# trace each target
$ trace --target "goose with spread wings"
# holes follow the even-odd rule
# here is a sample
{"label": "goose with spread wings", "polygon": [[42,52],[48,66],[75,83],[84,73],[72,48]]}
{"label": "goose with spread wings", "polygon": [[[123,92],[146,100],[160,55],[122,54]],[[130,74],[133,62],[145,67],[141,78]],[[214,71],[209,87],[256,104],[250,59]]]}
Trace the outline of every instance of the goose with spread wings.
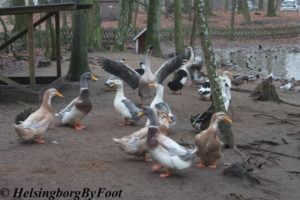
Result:
{"label": "goose with spread wings", "polygon": [[123,63],[118,61],[105,58],[100,58],[99,63],[105,71],[106,71],[119,77],[128,84],[132,88],[134,89],[138,88],[138,93],[141,99],[143,105],[146,98],[152,98],[155,96],[156,92],[155,88],[148,87],[150,83],[157,82],[161,84],[168,75],[179,69],[184,59],[184,56],[177,56],[168,60],[153,74],[150,67],[150,55],[152,48],[150,45],[147,52],[145,63],[145,71],[142,76],[129,66]]}

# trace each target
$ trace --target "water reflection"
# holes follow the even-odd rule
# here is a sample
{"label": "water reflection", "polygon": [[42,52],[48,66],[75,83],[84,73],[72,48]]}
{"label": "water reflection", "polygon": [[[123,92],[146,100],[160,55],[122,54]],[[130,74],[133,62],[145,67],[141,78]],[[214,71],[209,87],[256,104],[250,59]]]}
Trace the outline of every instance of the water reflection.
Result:
{"label": "water reflection", "polygon": [[293,53],[281,50],[273,51],[255,51],[257,52],[243,50],[239,50],[235,52],[228,53],[228,51],[224,51],[216,52],[216,57],[217,61],[221,61],[223,63],[236,63],[238,66],[247,70],[246,66],[248,63],[249,68],[254,68],[251,73],[256,74],[261,70],[261,73],[265,75],[273,73],[276,78],[287,78],[289,79],[293,77],[297,80],[300,80],[300,53]]}

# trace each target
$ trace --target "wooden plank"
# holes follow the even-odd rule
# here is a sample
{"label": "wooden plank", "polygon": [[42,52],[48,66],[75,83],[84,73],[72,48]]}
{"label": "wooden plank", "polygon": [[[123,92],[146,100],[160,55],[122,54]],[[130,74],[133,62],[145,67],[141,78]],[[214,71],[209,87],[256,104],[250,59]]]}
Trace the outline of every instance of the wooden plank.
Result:
{"label": "wooden plank", "polygon": [[59,12],[56,12],[55,15],[55,21],[56,37],[56,53],[57,69],[57,77],[61,77],[61,66],[60,49],[60,17]]}
{"label": "wooden plank", "polygon": [[34,38],[33,33],[34,29],[33,24],[33,14],[28,14],[27,18],[28,32],[28,54],[29,68],[30,84],[32,89],[35,90],[36,85],[35,82],[35,74],[34,57]]}
{"label": "wooden plank", "polygon": [[[28,29],[26,29],[24,30],[12,38],[8,41],[4,43],[4,44],[0,46],[0,50],[4,49],[5,48],[12,43],[23,36],[28,32]],[[38,26],[39,25],[43,22],[48,19],[53,15],[54,15],[53,11],[52,13],[49,13],[40,19],[36,22],[34,23],[34,27]]]}
{"label": "wooden plank", "polygon": [[32,6],[16,6],[12,7],[0,8],[0,15],[5,15],[24,14],[35,13],[50,12],[54,12],[66,10],[75,10],[76,8],[76,3],[72,2],[68,2],[70,3],[49,4],[40,5]]}
{"label": "wooden plank", "polygon": [[30,94],[35,93],[34,91],[30,89],[23,86],[15,81],[11,80],[11,79],[6,77],[1,74],[0,75],[0,80],[16,88],[25,93]]}

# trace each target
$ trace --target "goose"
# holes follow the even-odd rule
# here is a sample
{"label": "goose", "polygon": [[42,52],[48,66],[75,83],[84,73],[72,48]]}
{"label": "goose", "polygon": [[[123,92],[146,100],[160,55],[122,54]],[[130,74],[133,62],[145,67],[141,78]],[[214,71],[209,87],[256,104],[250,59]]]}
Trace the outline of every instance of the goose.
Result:
{"label": "goose", "polygon": [[44,94],[42,103],[39,109],[34,112],[31,114],[29,116],[25,121],[20,121],[19,124],[13,124],[13,126],[15,130],[18,135],[24,142],[28,142],[35,141],[38,143],[45,143],[45,141],[40,139],[40,138],[45,132],[52,123],[54,120],[53,112],[51,106],[51,101],[54,96],[57,96],[62,97],[64,96],[60,93],[54,88],[49,88],[51,89],[46,90]]}
{"label": "goose", "polygon": [[85,126],[80,125],[80,123],[92,109],[92,104],[90,99],[90,95],[88,87],[88,80],[94,80],[94,81],[98,80],[91,72],[87,72],[81,75],[80,84],[80,91],[79,96],[74,99],[63,109],[58,113],[55,114],[55,116],[60,118],[61,122],[62,125],[66,125],[74,127],[75,129],[80,131],[81,130],[85,128]]}
{"label": "goose", "polygon": [[115,80],[110,86],[112,87],[116,86],[117,88],[117,92],[114,101],[114,107],[116,111],[120,114],[123,119],[124,117],[124,122],[118,125],[122,126],[126,126],[125,125],[134,123],[140,120],[142,118],[137,115],[142,111],[130,100],[128,99],[124,96],[123,86],[123,82],[120,80]]}
{"label": "goose", "polygon": [[173,79],[168,82],[168,86],[170,89],[170,90],[174,92],[174,95],[178,90],[180,91],[179,94],[182,95],[182,89],[186,82],[188,77],[188,72],[186,67],[188,64],[189,63],[185,60],[180,68],[174,74],[174,75]]}
{"label": "goose", "polygon": [[[227,83],[228,87],[231,88],[231,81],[229,77],[229,76],[233,76],[233,73],[232,73],[228,71],[224,71],[222,75],[218,77],[220,78],[219,79],[222,81],[220,82]],[[221,73],[221,70],[218,70],[219,73]]]}
{"label": "goose", "polygon": [[290,82],[282,86],[280,86],[280,89],[289,90],[292,88],[292,83]]}
{"label": "goose", "polygon": [[221,148],[223,144],[219,139],[217,136],[218,124],[220,120],[224,120],[230,122],[232,122],[227,115],[223,112],[218,112],[214,114],[213,113],[209,127],[205,130],[195,136],[195,144],[198,149],[197,154],[198,157],[200,157],[200,163],[195,166],[201,167],[205,167],[207,166],[210,168],[216,168],[216,161],[220,158],[222,157]]}
{"label": "goose", "polygon": [[150,84],[149,83],[149,87],[154,87],[156,90],[156,95],[150,105],[151,108],[154,109],[165,110],[168,114],[168,115],[171,119],[172,120],[171,125],[175,125],[176,123],[177,118],[173,113],[170,107],[163,99],[164,89],[163,85],[162,85],[157,82],[154,83]]}
{"label": "goose", "polygon": [[221,83],[221,90],[224,104],[226,112],[227,112],[231,101],[231,95],[230,88],[227,83],[223,83],[225,82]]}
{"label": "goose", "polygon": [[135,89],[138,88],[138,93],[141,99],[142,105],[144,105],[145,99],[152,98],[154,97],[156,92],[154,88],[151,88],[147,85],[156,81],[157,81],[161,84],[167,76],[176,70],[181,66],[184,57],[180,56],[175,57],[168,60],[153,74],[150,67],[150,54],[153,46],[150,46],[147,51],[145,63],[145,71],[142,76],[130,67],[124,63],[109,59],[103,58],[100,59],[99,62],[103,69],[106,71],[119,77],[128,84],[131,88]]}
{"label": "goose", "polygon": [[195,58],[195,54],[193,48],[190,46],[185,46],[189,51],[190,54],[189,65],[186,67],[190,78],[191,78],[192,83],[191,85],[192,87],[194,83],[198,83],[201,82],[202,76],[200,76],[200,72],[202,68],[204,63],[202,57],[200,56],[196,56]]}
{"label": "goose", "polygon": [[[133,155],[138,157],[142,157],[145,162],[153,161],[146,157],[147,150],[146,147],[146,138],[149,127],[150,126],[146,126],[141,129],[127,136],[117,139],[119,138],[113,138],[113,140],[123,152],[129,155]],[[171,122],[171,120],[166,112],[162,110],[156,110],[157,115],[159,120],[159,126],[158,124],[159,129],[163,134],[167,135],[167,131],[169,128],[169,122]]]}
{"label": "goose", "polygon": [[161,132],[158,126],[158,119],[156,113],[151,107],[147,106],[143,108],[143,111],[138,116],[146,115],[150,122],[147,134],[146,143],[146,147],[152,158],[161,165],[155,165],[151,168],[154,170],[158,170],[164,167],[167,169],[167,173],[163,174],[160,174],[160,177],[165,178],[171,175],[171,170],[182,170],[187,168],[191,166],[194,157],[197,149],[194,145],[190,148],[186,148],[180,145],[170,138]]}

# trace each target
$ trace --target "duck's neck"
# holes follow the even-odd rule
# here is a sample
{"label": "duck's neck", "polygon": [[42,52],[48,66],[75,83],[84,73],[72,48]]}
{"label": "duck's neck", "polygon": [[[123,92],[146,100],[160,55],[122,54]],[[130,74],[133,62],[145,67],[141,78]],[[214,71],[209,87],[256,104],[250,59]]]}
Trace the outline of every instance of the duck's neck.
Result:
{"label": "duck's neck", "polygon": [[80,88],[81,90],[86,89],[88,89],[88,81],[83,75],[80,80]]}
{"label": "duck's neck", "polygon": [[148,71],[152,72],[151,71],[150,64],[150,51],[148,51],[146,56],[145,63],[145,72]]}
{"label": "duck's neck", "polygon": [[89,92],[88,88],[81,88],[79,97],[82,99],[89,98]]}
{"label": "duck's neck", "polygon": [[155,102],[162,102],[163,100],[163,94],[164,90],[163,86],[159,84],[157,88],[156,89],[156,95],[154,99],[152,100]]}
{"label": "duck's neck", "polygon": [[190,61],[194,61],[195,57],[194,56],[194,52],[192,47],[188,47],[190,51]]}
{"label": "duck's neck", "polygon": [[157,127],[158,125],[158,118],[154,110],[150,111],[152,112],[149,112],[147,117],[148,117],[150,123],[149,124],[150,127]]}
{"label": "duck's neck", "polygon": [[116,98],[119,98],[117,99],[122,98],[124,97],[123,85],[119,86],[117,88]]}
{"label": "duck's neck", "polygon": [[218,125],[219,121],[214,114],[211,119],[211,121],[209,127],[210,130],[213,130],[212,133],[216,134],[216,133],[218,129]]}
{"label": "duck's neck", "polygon": [[52,111],[51,106],[51,101],[53,96],[50,96],[50,94],[46,92],[43,97],[43,99],[41,107],[42,107],[48,110]]}

